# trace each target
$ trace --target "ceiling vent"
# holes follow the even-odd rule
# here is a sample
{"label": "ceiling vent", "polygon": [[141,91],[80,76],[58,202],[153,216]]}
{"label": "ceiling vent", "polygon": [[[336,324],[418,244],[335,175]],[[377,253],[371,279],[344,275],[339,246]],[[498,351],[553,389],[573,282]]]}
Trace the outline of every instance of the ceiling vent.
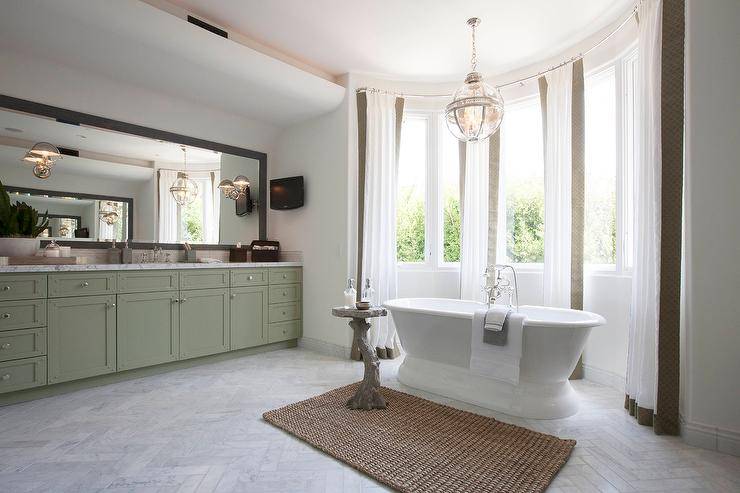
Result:
{"label": "ceiling vent", "polygon": [[188,22],[199,27],[219,36],[223,37],[228,39],[228,33],[224,30],[221,29],[202,20],[192,16],[188,14],[187,18]]}

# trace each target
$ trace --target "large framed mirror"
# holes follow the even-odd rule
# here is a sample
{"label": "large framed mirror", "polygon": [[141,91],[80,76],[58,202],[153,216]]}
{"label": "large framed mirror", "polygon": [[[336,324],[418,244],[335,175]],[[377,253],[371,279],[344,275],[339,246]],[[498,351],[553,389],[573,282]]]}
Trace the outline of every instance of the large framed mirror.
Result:
{"label": "large framed mirror", "polygon": [[[267,155],[263,153],[6,96],[0,95],[0,179],[13,200],[22,201],[49,215],[49,226],[42,236],[70,242],[90,242],[131,241],[137,243],[174,244],[188,242],[197,246],[247,244],[256,239],[266,239]],[[33,149],[43,149],[51,158],[40,164],[42,153]]]}

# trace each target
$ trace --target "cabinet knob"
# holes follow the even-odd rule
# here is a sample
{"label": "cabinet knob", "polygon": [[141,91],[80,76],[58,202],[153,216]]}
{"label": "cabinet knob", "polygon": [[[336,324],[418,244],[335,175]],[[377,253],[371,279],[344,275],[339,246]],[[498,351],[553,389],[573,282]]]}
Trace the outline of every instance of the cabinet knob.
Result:
{"label": "cabinet knob", "polygon": [[172,299],[172,302],[174,303],[178,303],[181,301],[178,299]]}
{"label": "cabinet knob", "polygon": [[283,291],[282,294],[282,296],[286,297],[287,296],[287,292],[285,291]]}
{"label": "cabinet knob", "polygon": [[287,274],[283,274],[282,277],[283,279],[287,279]]}
{"label": "cabinet knob", "polygon": [[180,299],[180,302],[183,303],[187,301],[187,298],[184,298]]}
{"label": "cabinet knob", "polygon": [[2,290],[5,291],[9,291],[11,290],[11,286],[7,285],[5,286],[3,286]]}
{"label": "cabinet knob", "polygon": [[84,281],[81,283],[81,287],[87,287],[89,286],[89,282],[85,281]]}
{"label": "cabinet knob", "polygon": [[286,311],[282,311],[282,315],[285,315],[283,316],[287,315],[287,312]]}
{"label": "cabinet knob", "polygon": [[283,329],[282,332],[285,336],[287,334],[287,330]]}
{"label": "cabinet knob", "polygon": [[0,380],[5,381],[10,380],[11,376],[10,374],[5,374],[0,377]]}
{"label": "cabinet knob", "polygon": [[106,305],[108,309],[109,308],[115,308],[116,306],[116,304],[115,303],[111,303]]}
{"label": "cabinet knob", "polygon": [[246,278],[249,280],[253,280],[253,276],[251,275],[250,275]]}
{"label": "cabinet knob", "polygon": [[230,295],[231,299],[235,299],[236,298],[236,294],[232,294]]}
{"label": "cabinet knob", "polygon": [[4,313],[1,315],[2,319],[7,319],[11,318],[11,314],[9,313]]}
{"label": "cabinet knob", "polygon": [[2,343],[4,344],[0,345],[0,350],[10,349],[12,345],[11,343]]}

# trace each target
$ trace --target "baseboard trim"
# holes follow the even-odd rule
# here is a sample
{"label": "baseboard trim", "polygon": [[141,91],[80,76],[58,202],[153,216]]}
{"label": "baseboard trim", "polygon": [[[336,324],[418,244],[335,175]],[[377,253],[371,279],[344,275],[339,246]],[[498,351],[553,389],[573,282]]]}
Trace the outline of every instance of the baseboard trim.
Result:
{"label": "baseboard trim", "polygon": [[625,376],[606,370],[585,364],[583,366],[583,371],[584,379],[624,392],[625,390]]}
{"label": "baseboard trim", "polygon": [[350,357],[351,348],[346,347],[313,338],[302,337],[302,338],[298,340],[298,347],[304,348],[320,354],[337,357],[343,359],[349,359]]}
{"label": "baseboard trim", "polygon": [[725,429],[695,422],[688,422],[680,415],[680,433],[684,442],[690,445],[736,456],[740,456],[740,432]]}
{"label": "baseboard trim", "polygon": [[79,390],[116,383],[198,366],[282,349],[293,348],[297,346],[296,340],[290,340],[256,347],[222,353],[152,366],[107,374],[89,378],[18,391],[0,395],[0,407],[4,406],[72,392]]}

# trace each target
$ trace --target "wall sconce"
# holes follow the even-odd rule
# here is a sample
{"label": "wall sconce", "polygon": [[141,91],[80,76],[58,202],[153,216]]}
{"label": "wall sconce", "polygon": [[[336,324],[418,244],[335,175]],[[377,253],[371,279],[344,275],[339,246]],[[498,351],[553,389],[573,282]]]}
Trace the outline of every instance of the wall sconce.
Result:
{"label": "wall sconce", "polygon": [[218,187],[226,198],[230,199],[235,201],[235,210],[237,216],[242,216],[250,214],[254,207],[258,207],[258,203],[251,199],[251,189],[249,179],[242,175],[238,175],[233,180],[225,179],[220,182]]}

